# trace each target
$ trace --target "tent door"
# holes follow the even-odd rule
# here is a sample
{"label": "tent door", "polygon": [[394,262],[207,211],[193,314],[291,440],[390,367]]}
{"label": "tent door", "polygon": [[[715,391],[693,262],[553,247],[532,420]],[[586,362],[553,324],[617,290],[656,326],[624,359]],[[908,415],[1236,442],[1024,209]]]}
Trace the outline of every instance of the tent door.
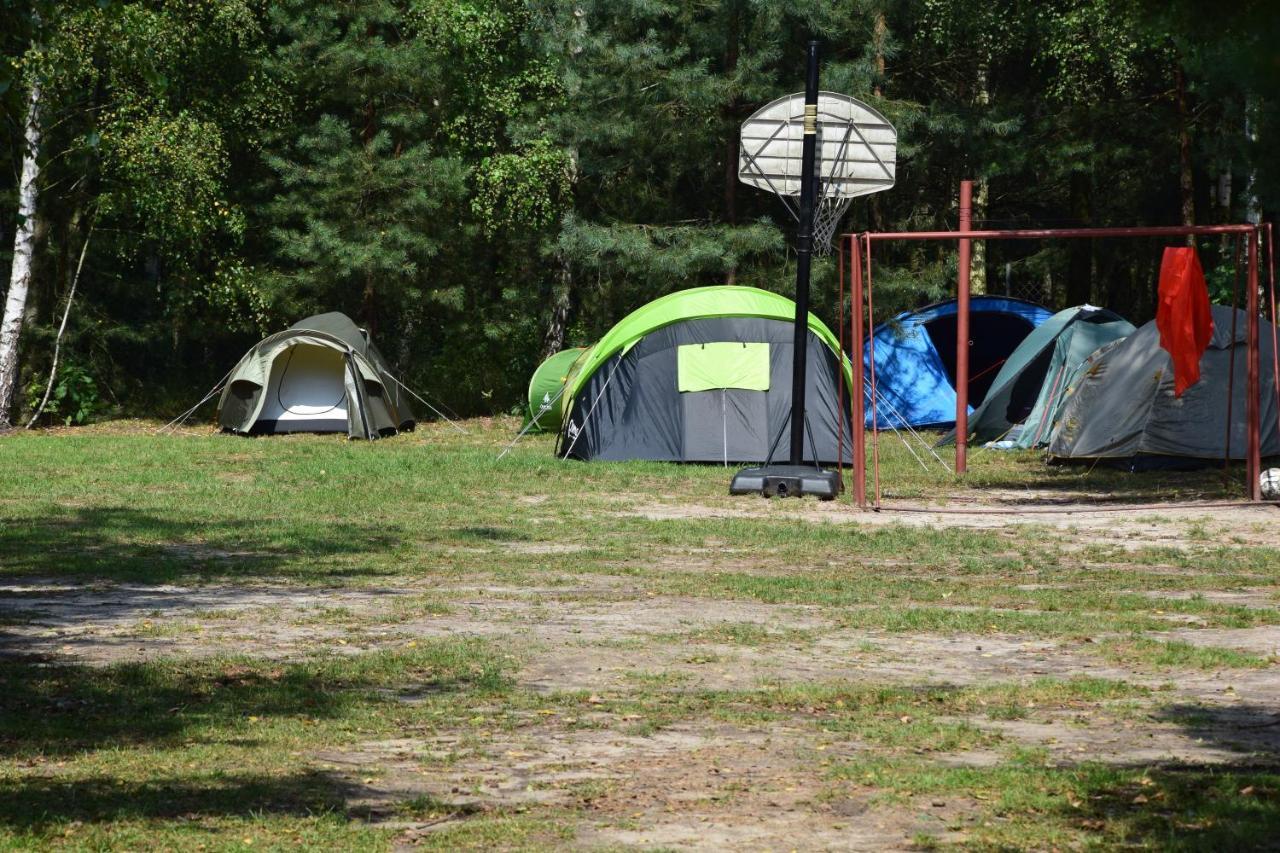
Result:
{"label": "tent door", "polygon": [[305,344],[293,345],[276,357],[272,365],[265,393],[264,403],[255,428],[257,432],[280,433],[300,431],[311,432],[346,432],[348,416],[348,400],[344,384],[346,368],[343,354],[331,348]]}
{"label": "tent door", "polygon": [[731,463],[762,461],[768,452],[768,412],[766,392],[731,388],[682,393],[684,458],[688,461],[719,462],[726,465]]}

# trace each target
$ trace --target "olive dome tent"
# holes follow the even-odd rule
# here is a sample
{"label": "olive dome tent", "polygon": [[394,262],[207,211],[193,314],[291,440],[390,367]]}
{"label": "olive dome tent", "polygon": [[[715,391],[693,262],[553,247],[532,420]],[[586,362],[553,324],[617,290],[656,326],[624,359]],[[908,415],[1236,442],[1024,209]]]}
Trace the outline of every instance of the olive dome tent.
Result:
{"label": "olive dome tent", "polygon": [[[682,290],[650,302],[622,319],[577,361],[565,384],[565,413],[557,447],[558,455],[585,460],[643,460],[731,464],[766,461],[772,448],[789,448],[795,304],[784,296],[751,287],[713,286]],[[830,330],[812,314],[808,318],[806,408],[810,434],[805,443],[806,461],[834,462],[838,459],[839,430],[845,431],[844,458],[850,460],[848,406],[839,406],[840,382],[849,383],[850,368]]]}
{"label": "olive dome tent", "polygon": [[[874,416],[869,403],[866,409],[866,425],[880,428],[921,427],[954,427],[956,410],[955,363],[958,312],[956,300],[952,299],[903,313],[876,327],[873,333],[877,396]],[[1034,303],[1009,297],[979,295],[970,301],[970,329],[971,333],[969,399],[971,407],[981,403],[1001,366],[1027,336],[1052,316],[1049,310]],[[864,361],[870,374],[871,340],[864,345]]]}
{"label": "olive dome tent", "polygon": [[[1071,392],[1049,445],[1049,454],[1064,459],[1098,459],[1127,460],[1130,468],[1160,466],[1173,461],[1243,459],[1247,450],[1247,313],[1235,311],[1228,307],[1212,306],[1213,334],[1200,360],[1200,380],[1175,398],[1171,355],[1160,346],[1160,332],[1153,320],[1123,340],[1103,347],[1087,360],[1076,386]],[[1280,454],[1280,429],[1277,425],[1276,392],[1272,370],[1260,371],[1260,436],[1262,456]],[[1260,358],[1264,366],[1273,363],[1272,325],[1260,320]],[[1228,382],[1234,350],[1234,381]],[[1228,407],[1232,417],[1228,432]],[[1226,395],[1231,386],[1230,407]]]}
{"label": "olive dome tent", "polygon": [[[1047,445],[1062,408],[1087,359],[1099,348],[1134,332],[1134,326],[1112,311],[1088,304],[1065,309],[1055,314],[1030,333],[1006,359],[982,401],[969,418],[970,441],[987,442],[1001,440],[1001,447],[1028,448]],[[947,440],[954,440],[954,430]]]}
{"label": "olive dome tent", "polygon": [[231,371],[219,401],[218,423],[226,431],[251,435],[300,432],[345,433],[350,437],[371,439],[414,428],[415,417],[386,363],[363,329],[342,313],[334,312],[305,318],[285,330],[268,336],[248,351]]}

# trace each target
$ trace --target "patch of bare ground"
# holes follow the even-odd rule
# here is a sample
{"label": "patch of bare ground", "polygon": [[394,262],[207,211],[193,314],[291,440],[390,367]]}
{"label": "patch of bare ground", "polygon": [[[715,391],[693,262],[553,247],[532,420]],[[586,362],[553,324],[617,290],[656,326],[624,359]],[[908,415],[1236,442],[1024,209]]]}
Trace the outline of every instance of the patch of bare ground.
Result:
{"label": "patch of bare ground", "polygon": [[1145,590],[1137,593],[1156,599],[1183,601],[1192,600],[1200,600],[1237,607],[1271,610],[1280,605],[1276,597],[1276,587],[1260,587],[1256,588],[1228,591],[1206,590]]}
{"label": "patch of bare ground", "polygon": [[586,550],[588,546],[583,544],[573,543],[524,542],[513,542],[503,545],[507,551],[518,554],[559,554],[574,553]]}
{"label": "patch of bare ground", "polygon": [[[56,654],[91,664],[179,655],[203,656],[251,654],[283,659],[393,647],[424,637],[483,636],[526,650],[520,685],[537,691],[610,690],[631,682],[638,673],[664,673],[688,689],[743,689],[762,683],[797,683],[847,680],[898,683],[969,685],[985,681],[1090,675],[1159,686],[1168,674],[1113,664],[1088,651],[1088,642],[1034,639],[1006,634],[941,634],[841,628],[823,607],[727,600],[709,606],[706,599],[629,593],[613,576],[590,576],[591,584],[575,587],[342,588],[73,586],[27,582],[0,587],[0,628],[0,654]],[[1168,637],[1271,655],[1280,644],[1280,628],[1171,629]],[[1230,682],[1236,698],[1280,703],[1280,679],[1269,669],[1232,671]],[[1176,689],[1187,696],[1223,698],[1224,681],[1220,673],[1194,671],[1179,675]],[[753,630],[744,640],[716,633],[744,628]],[[430,602],[448,600],[448,607],[419,606],[426,592]]]}
{"label": "patch of bare ground", "polygon": [[1046,765],[1068,766],[1086,762],[1097,762],[1120,766],[1156,766],[1164,764],[1233,764],[1252,758],[1253,753],[1274,753],[1280,746],[1280,718],[1251,710],[1224,706],[1208,710],[1198,705],[1195,719],[1191,720],[1174,705],[1172,709],[1134,719],[1116,720],[1090,710],[1064,716],[1051,716],[1036,720],[994,720],[974,718],[967,721],[985,730],[998,733],[1004,740],[1042,748],[1047,752]]}
{"label": "patch of bare ground", "polygon": [[[647,846],[698,849],[904,849],[919,835],[960,842],[982,806],[963,797],[877,799],[873,788],[832,782],[830,764],[878,754],[854,733],[824,731],[811,721],[789,717],[756,723],[718,722],[705,715],[650,730],[644,717],[591,705],[565,711],[563,696],[582,692],[619,700],[645,695],[648,703],[689,690],[751,691],[775,685],[861,684],[930,687],[1018,684],[1086,676],[1144,686],[1152,692],[1121,709],[1101,700],[1073,702],[1069,708],[1027,708],[1017,720],[972,713],[960,719],[999,737],[993,746],[927,756],[939,765],[990,766],[1006,761],[1011,745],[1041,749],[1049,766],[1095,761],[1131,767],[1163,763],[1224,764],[1280,755],[1280,683],[1275,667],[1169,671],[1113,661],[1091,651],[1089,639],[883,631],[845,627],[845,609],[647,594],[626,576],[577,575],[537,587],[396,585],[383,588],[188,587],[115,584],[86,586],[28,580],[0,585],[0,653],[39,653],[95,664],[160,656],[239,654],[285,658],[395,647],[422,637],[484,636],[521,653],[514,689],[547,697],[550,713],[529,712],[516,726],[458,723],[456,728],[410,730],[399,739],[317,752],[313,762],[336,779],[352,813],[401,829],[403,845],[479,814],[520,809],[552,809],[574,827],[574,844],[590,847]],[[1231,630],[1178,628],[1150,635],[1271,654],[1280,641],[1280,629],[1271,627]],[[415,821],[402,805],[423,796],[443,806],[431,820]]]}
{"label": "patch of bare ground", "polygon": [[85,663],[109,663],[125,660],[135,661],[175,655],[209,656],[244,653],[281,658],[313,653],[317,645],[333,645],[339,652],[349,645],[342,625],[295,623],[318,611],[342,606],[373,614],[393,600],[422,591],[399,588],[323,589],[224,585],[203,587],[117,584],[79,585],[53,581],[27,580],[0,584],[0,618],[9,612],[30,614],[0,629],[0,654],[56,654]]}
{"label": "patch of bare ground", "polygon": [[[1171,631],[1165,635],[1151,634],[1153,638],[1162,638],[1181,640],[1195,645],[1230,648],[1262,657],[1273,657],[1280,658],[1280,626],[1269,625],[1242,629],[1216,629],[1208,628]],[[1280,681],[1280,674],[1273,672],[1271,676]]]}
{"label": "patch of bare ground", "polygon": [[[880,511],[861,511],[846,501],[739,501],[731,505],[644,501],[638,501],[616,514],[655,520],[723,518],[765,518],[866,525],[898,524],[985,530],[1032,524],[1060,531],[1065,548],[1107,544],[1130,550],[1164,547],[1178,550],[1220,544],[1276,546],[1275,525],[1280,519],[1280,509],[1270,505],[1244,506],[1217,506],[1208,501],[1196,506],[1153,504],[1118,505],[1083,494],[1064,500],[1060,493],[1015,493],[1004,496],[983,494],[982,502],[957,502],[944,506],[929,503],[885,502]],[[1188,537],[1189,526],[1198,531],[1195,537]]]}
{"label": "patch of bare ground", "polygon": [[[479,740],[451,734],[366,743],[354,750],[320,752],[315,758],[322,768],[339,775],[355,794],[349,802],[357,812],[394,821],[397,803],[425,796],[445,804],[458,821],[472,814],[537,805],[560,807],[573,816],[576,845],[592,848],[635,845],[694,849],[761,848],[765,849],[904,848],[918,832],[937,833],[966,814],[963,798],[921,810],[872,803],[870,797],[856,792],[838,798],[820,797],[826,768],[837,755],[852,755],[865,747],[853,742],[824,742],[818,753],[818,732],[812,727],[784,722],[759,727],[681,723],[649,735],[629,734],[609,726],[608,715],[596,714],[593,727],[566,727],[562,721],[548,720]],[[405,826],[414,837],[439,825],[416,827]],[[377,778],[366,775],[377,767]]]}

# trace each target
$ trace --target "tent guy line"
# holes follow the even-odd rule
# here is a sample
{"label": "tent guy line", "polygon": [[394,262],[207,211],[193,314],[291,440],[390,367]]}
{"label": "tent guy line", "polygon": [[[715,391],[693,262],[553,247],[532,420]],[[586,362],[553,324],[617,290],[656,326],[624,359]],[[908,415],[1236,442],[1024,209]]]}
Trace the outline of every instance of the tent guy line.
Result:
{"label": "tent guy line", "polygon": [[450,418],[412,389],[405,385],[395,374],[388,371],[386,375],[404,390],[424,405],[428,407],[431,411],[450,424],[454,429],[463,434],[469,434],[467,430]]}

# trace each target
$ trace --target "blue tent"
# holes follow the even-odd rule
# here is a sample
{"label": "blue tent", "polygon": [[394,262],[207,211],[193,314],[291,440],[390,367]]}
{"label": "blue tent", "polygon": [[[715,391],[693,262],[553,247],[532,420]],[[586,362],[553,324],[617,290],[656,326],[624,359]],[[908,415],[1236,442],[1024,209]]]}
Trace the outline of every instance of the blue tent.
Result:
{"label": "blue tent", "polygon": [[[876,327],[874,334],[877,389],[876,418],[878,427],[954,427],[956,404],[955,367],[957,304],[954,298],[902,314]],[[1053,315],[1041,305],[1014,298],[997,296],[973,296],[970,305],[970,371],[969,394],[970,411],[981,403],[1002,365],[1028,334]],[[869,384],[871,341],[863,349]],[[873,426],[871,403],[868,390],[866,425]]]}

